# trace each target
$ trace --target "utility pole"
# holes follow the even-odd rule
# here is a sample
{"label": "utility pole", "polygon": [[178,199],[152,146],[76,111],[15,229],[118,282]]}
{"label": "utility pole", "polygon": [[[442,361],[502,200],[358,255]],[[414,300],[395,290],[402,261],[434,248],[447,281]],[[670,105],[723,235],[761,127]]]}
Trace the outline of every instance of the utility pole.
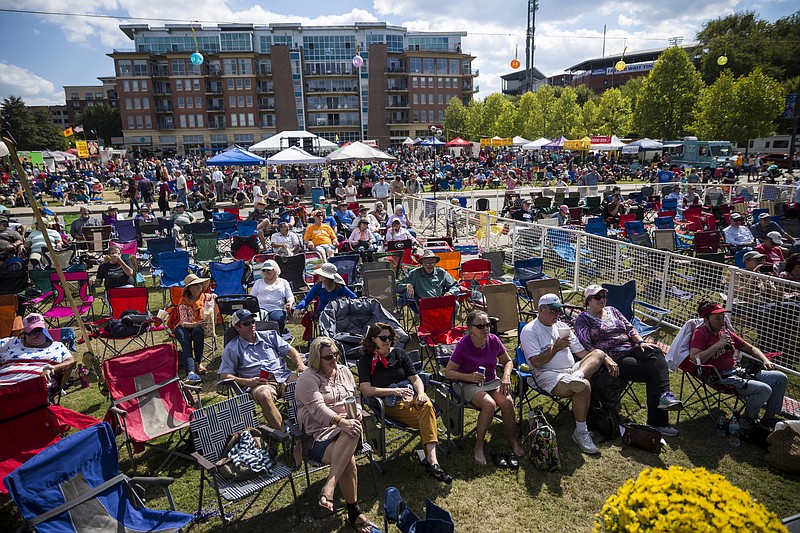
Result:
{"label": "utility pole", "polygon": [[529,91],[533,88],[532,75],[532,70],[534,67],[534,58],[535,46],[534,42],[535,26],[535,15],[538,8],[538,0],[528,0],[528,14],[527,21],[526,44],[525,79],[525,91]]}

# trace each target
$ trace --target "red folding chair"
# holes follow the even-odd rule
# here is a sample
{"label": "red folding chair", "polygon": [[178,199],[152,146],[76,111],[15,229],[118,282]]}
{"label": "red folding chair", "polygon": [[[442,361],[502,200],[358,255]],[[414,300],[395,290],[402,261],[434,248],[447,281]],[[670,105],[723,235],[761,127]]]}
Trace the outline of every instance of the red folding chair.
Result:
{"label": "red folding chair", "polygon": [[[118,337],[113,336],[108,327],[112,320],[119,320],[124,311],[133,310],[140,314],[147,314],[149,310],[149,293],[147,287],[124,287],[107,289],[106,294],[107,301],[111,311],[111,316],[88,324],[93,328],[89,334],[89,338],[99,340],[104,347],[103,359],[110,350],[114,357],[127,351],[133,345],[143,348],[154,343],[154,332],[166,329],[163,325],[156,325],[155,318],[141,324],[139,331],[134,334]],[[120,349],[116,343],[123,343]]]}
{"label": "red folding chair", "polygon": [[[188,427],[191,413],[201,406],[200,393],[201,388],[183,383],[178,376],[178,354],[174,344],[159,344],[144,348],[103,361],[102,370],[112,403],[105,419],[114,421],[120,431],[129,454],[131,465],[135,468],[133,452],[142,450],[146,445],[169,453],[156,472],[160,471],[174,455],[192,460],[189,455],[176,450],[181,444],[188,441]],[[151,442],[166,435],[171,435],[162,447]],[[175,436],[180,441],[169,449]]]}
{"label": "red folding chair", "polygon": [[240,215],[240,209],[237,207],[227,207],[223,208],[224,212],[233,214],[236,218],[237,221],[241,221],[242,219]]}
{"label": "red folding chair", "polygon": [[60,440],[71,428],[82,429],[101,422],[96,418],[76,412],[60,406],[48,405],[48,386],[43,376],[0,387],[0,460],[0,493],[8,493],[3,480],[7,475],[48,446]]}
{"label": "red folding chair", "polygon": [[431,298],[422,298],[416,301],[419,311],[420,323],[417,330],[417,334],[421,349],[427,348],[428,355],[432,363],[431,368],[436,369],[434,348],[440,344],[453,344],[457,342],[466,334],[467,328],[463,326],[454,326],[454,317],[457,305],[457,297],[453,295],[446,295],[441,297]]}
{"label": "red folding chair", "polygon": [[719,251],[721,239],[719,231],[697,231],[694,236],[694,242],[695,254],[707,254],[716,253]]}
{"label": "red folding chair", "polygon": [[403,256],[401,264],[415,267],[420,265],[412,255],[413,246],[412,241],[407,239],[402,241],[389,241],[385,242],[385,247],[387,251],[403,251]]}

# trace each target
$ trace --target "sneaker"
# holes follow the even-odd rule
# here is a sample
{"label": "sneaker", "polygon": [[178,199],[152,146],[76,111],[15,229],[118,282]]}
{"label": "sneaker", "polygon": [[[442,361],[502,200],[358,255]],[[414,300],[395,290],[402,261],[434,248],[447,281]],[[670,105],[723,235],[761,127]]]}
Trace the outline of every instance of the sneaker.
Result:
{"label": "sneaker", "polygon": [[445,471],[442,468],[439,464],[434,465],[426,465],[426,470],[429,475],[437,480],[446,484],[452,483],[453,478]]}
{"label": "sneaker", "polygon": [[584,453],[591,454],[596,454],[600,453],[600,451],[593,442],[591,436],[589,432],[579,432],[576,427],[572,435],[573,441],[578,444],[581,449]]}
{"label": "sneaker", "polygon": [[[574,393],[579,393],[586,389],[586,384],[584,380],[582,375],[583,373],[579,371],[578,372],[562,377],[561,382],[564,383],[569,390]],[[581,375],[576,375],[580,372]]]}
{"label": "sneaker", "polygon": [[679,435],[679,431],[673,426],[669,425],[662,427],[657,427],[653,426],[653,428],[660,432],[663,436],[670,437],[674,437]]}
{"label": "sneaker", "polygon": [[202,378],[197,374],[193,372],[189,374],[188,374],[185,380],[187,383],[192,384],[198,384],[202,382]]}
{"label": "sneaker", "polygon": [[670,411],[674,411],[682,409],[683,405],[682,401],[675,399],[673,392],[665,392],[660,398],[658,408],[662,410]]}

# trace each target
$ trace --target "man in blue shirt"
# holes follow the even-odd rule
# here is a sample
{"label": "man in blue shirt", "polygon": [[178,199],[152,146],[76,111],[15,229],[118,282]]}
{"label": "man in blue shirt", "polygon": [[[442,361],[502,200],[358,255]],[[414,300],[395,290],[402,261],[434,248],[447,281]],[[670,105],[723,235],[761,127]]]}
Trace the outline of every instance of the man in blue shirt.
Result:
{"label": "man in blue shirt", "polygon": [[[232,324],[238,336],[231,340],[224,348],[218,374],[220,380],[232,379],[242,388],[247,389],[263,410],[267,422],[273,429],[284,430],[283,419],[275,404],[277,398],[284,396],[287,383],[295,381],[298,374],[304,371],[306,367],[298,351],[291,346],[275,331],[256,331],[255,316],[248,309],[240,309],[233,314]],[[288,368],[285,359],[287,355],[296,366],[296,374]]]}

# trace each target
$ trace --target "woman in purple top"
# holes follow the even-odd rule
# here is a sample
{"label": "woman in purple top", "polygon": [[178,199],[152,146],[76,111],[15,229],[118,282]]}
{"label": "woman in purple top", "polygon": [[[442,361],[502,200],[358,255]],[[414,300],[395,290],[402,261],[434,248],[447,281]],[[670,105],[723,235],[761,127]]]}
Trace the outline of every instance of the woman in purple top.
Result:
{"label": "woman in purple top", "polygon": [[666,436],[678,436],[678,430],[669,424],[668,411],[682,409],[682,402],[676,399],[671,391],[667,364],[663,353],[656,345],[646,342],[619,310],[606,305],[608,290],[598,285],[591,285],[584,290],[585,309],[576,320],[574,328],[576,336],[587,350],[598,349],[603,351],[612,358],[619,368],[619,378],[627,381],[646,382],[648,416],[647,423]]}
{"label": "woman in purple top", "polygon": [[[495,465],[502,466],[518,467],[517,458],[524,456],[524,450],[518,441],[513,402],[511,395],[511,375],[513,364],[503,344],[497,336],[489,332],[490,321],[486,312],[475,310],[468,315],[466,322],[468,334],[459,341],[446,367],[444,374],[446,379],[464,382],[464,399],[480,411],[477,423],[476,443],[473,451],[475,461],[483,466],[487,463],[484,451],[485,436],[497,408],[500,408],[507,436],[513,451],[511,455],[492,454]],[[499,362],[503,367],[502,377],[497,376],[496,367]]]}

